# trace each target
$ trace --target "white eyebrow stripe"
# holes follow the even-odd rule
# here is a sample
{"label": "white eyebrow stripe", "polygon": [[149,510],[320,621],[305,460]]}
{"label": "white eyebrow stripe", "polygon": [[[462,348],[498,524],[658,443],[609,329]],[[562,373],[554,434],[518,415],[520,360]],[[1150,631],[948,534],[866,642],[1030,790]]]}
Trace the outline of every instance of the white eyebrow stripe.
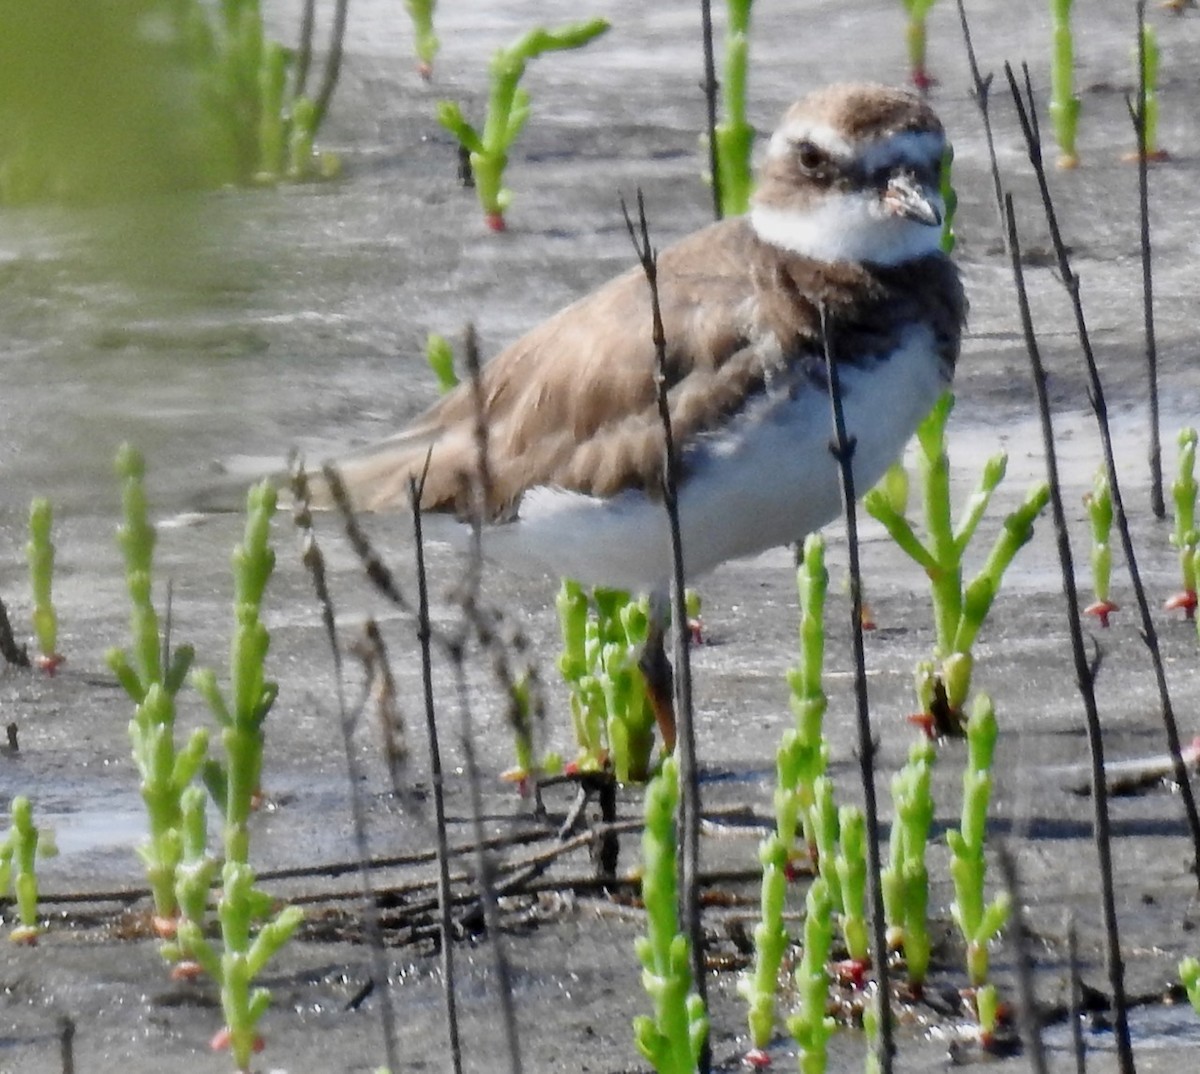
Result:
{"label": "white eyebrow stripe", "polygon": [[768,152],[771,157],[786,155],[800,141],[807,140],[812,142],[831,157],[841,160],[847,160],[854,156],[854,148],[848,140],[831,127],[823,124],[813,124],[805,122],[795,122],[779,127],[771,138]]}
{"label": "white eyebrow stripe", "polygon": [[785,156],[802,140],[809,140],[834,159],[843,163],[856,160],[860,168],[867,173],[902,162],[917,165],[927,165],[940,160],[945,148],[945,138],[941,133],[930,131],[915,132],[903,131],[854,145],[828,125],[793,122],[778,129],[771,138],[768,149],[768,156],[774,158]]}

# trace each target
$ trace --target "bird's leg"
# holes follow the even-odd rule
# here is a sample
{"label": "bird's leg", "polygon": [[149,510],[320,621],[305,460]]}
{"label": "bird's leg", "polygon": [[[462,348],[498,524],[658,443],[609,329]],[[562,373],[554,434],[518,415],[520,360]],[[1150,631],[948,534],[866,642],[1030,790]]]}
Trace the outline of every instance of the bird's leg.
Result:
{"label": "bird's leg", "polygon": [[673,671],[665,649],[666,626],[668,611],[663,601],[657,600],[652,596],[647,635],[638,664],[646,684],[647,692],[665,752],[670,753],[674,750],[676,738],[674,699]]}

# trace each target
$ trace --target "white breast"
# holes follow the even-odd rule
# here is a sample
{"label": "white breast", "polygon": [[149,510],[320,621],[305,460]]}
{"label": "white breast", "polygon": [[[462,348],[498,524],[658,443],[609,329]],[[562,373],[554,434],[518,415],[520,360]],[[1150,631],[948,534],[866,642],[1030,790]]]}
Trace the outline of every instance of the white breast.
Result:
{"label": "white breast", "polygon": [[[686,574],[691,580],[723,562],[795,541],[832,520],[840,511],[840,479],[829,445],[833,434],[830,404],[825,390],[806,385],[794,396],[766,397],[688,454],[688,479],[679,492]],[[575,578],[585,583],[641,591],[664,589],[671,572],[668,532],[664,507],[639,492],[625,492],[610,500],[546,487],[526,493],[516,522],[490,530],[485,537],[485,555],[501,564]],[[897,351],[884,360],[839,370],[847,429],[856,442],[853,465],[856,490],[861,496],[882,476],[947,385],[930,328],[921,324],[907,331]]]}

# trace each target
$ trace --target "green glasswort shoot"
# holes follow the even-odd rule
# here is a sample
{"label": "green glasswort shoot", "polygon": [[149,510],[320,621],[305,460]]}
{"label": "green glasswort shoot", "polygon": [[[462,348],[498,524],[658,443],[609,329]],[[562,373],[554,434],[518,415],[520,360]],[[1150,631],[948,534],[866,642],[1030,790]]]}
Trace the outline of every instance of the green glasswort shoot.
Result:
{"label": "green glasswort shoot", "polygon": [[329,63],[316,106],[287,86],[294,52],[265,36],[260,0],[145,0],[130,4],[57,3],[5,16],[5,40],[0,47],[0,101],[5,102],[4,143],[0,148],[0,200],[13,203],[40,200],[91,201],[279,180],[287,175],[297,178],[323,177],[337,171],[336,160],[325,154],[287,159],[293,133],[305,128],[310,146],[334,87],[336,64]]}
{"label": "green glasswort shoot", "polygon": [[437,378],[439,390],[443,395],[459,385],[460,379],[456,370],[452,346],[446,338],[436,333],[429,333],[426,343],[426,355],[427,363]]}
{"label": "green glasswort shoot", "polygon": [[277,42],[266,40],[259,0],[226,0],[214,9],[191,3],[182,6],[192,64],[204,81],[203,95],[213,130],[219,130],[229,147],[227,173],[216,178],[224,182],[274,182],[285,177],[295,180],[332,177],[339,170],[336,158],[316,153],[313,145],[322,117],[312,99],[289,96],[286,82],[292,54]]}
{"label": "green glasswort shoot", "polygon": [[10,933],[10,940],[17,944],[35,945],[41,930],[38,925],[38,885],[36,871],[36,858],[54,856],[57,852],[49,831],[41,831],[33,824],[32,805],[25,795],[17,795],[12,798],[10,827],[0,845],[0,894],[6,893],[11,889],[17,905],[17,915],[20,922]]}
{"label": "green glasswort shoot", "polygon": [[1060,151],[1058,167],[1062,169],[1073,169],[1079,165],[1076,141],[1081,102],[1074,89],[1074,45],[1071,18],[1072,0],[1049,0],[1053,22],[1053,46],[1051,70],[1051,99],[1049,107],[1052,123]]}
{"label": "green glasswort shoot", "polygon": [[1094,616],[1099,620],[1101,627],[1108,628],[1111,614],[1119,610],[1119,606],[1112,602],[1109,595],[1112,562],[1111,531],[1113,516],[1113,507],[1111,493],[1105,469],[1100,466],[1094,479],[1092,491],[1083,498],[1089,514],[1092,538],[1090,559],[1095,600],[1084,609],[1084,614]]}
{"label": "green glasswort shoot", "polygon": [[631,600],[629,594],[613,590],[595,589],[592,596],[597,610],[595,643],[597,658],[593,665],[603,698],[610,758],[619,781],[642,781],[648,777],[655,736],[655,720],[643,674],[637,661],[647,638],[649,627],[648,602]]}
{"label": "green glasswort shoot", "polygon": [[1193,957],[1185,957],[1180,963],[1178,968],[1180,979],[1190,1002],[1197,1014],[1200,1014],[1200,960]]}
{"label": "green glasswort shoot", "polygon": [[267,988],[252,988],[252,983],[271,959],[288,941],[302,922],[304,913],[297,907],[285,907],[254,933],[255,922],[263,917],[270,904],[269,897],[254,888],[254,873],[248,865],[227,860],[222,870],[222,892],[217,909],[222,938],[222,951],[205,937],[200,925],[190,917],[181,921],[179,927],[179,945],[198,962],[206,973],[219,984],[226,1027],[212,1040],[213,1049],[229,1046],[239,1071],[249,1071],[253,1053],[263,1045],[256,1026],[270,1004],[271,994]]}
{"label": "green glasswort shoot", "polygon": [[842,910],[840,919],[844,942],[851,962],[865,968],[869,963],[869,931],[866,917],[867,867],[865,818],[861,810],[854,806],[843,806],[839,811],[839,845],[835,865],[839,884]]}
{"label": "green glasswort shoot", "polygon": [[746,104],[750,19],[753,0],[727,0],[727,15],[725,77],[722,85],[724,101],[725,119],[715,127],[722,215],[739,215],[747,212],[753,185],[751,155],[755,131],[746,118]]}
{"label": "green glasswort shoot", "polygon": [[205,859],[203,822],[194,798],[189,798],[185,841],[189,864],[177,886],[186,914],[179,927],[179,947],[219,984],[226,1027],[213,1041],[213,1048],[229,1045],[239,1070],[248,1070],[253,1051],[262,1046],[256,1027],[271,1000],[269,990],[251,987],[254,979],[300,925],[304,915],[298,907],[285,907],[254,931],[255,924],[271,914],[272,899],[254,887],[254,874],[249,862],[249,818],[260,787],[265,736],[263,726],[276,698],[278,686],[265,678],[265,662],[271,638],[261,618],[263,596],[276,562],[270,542],[270,528],[278,493],[268,480],[249,490],[244,538],[233,552],[235,631],[231,648],[230,697],[226,700],[211,669],[196,670],[191,679],[220,724],[225,763],[210,759],[204,766],[204,782],[223,815],[222,893],[216,910],[221,930],[221,953],[203,934],[201,889],[214,869]]}
{"label": "green glasswort shoot", "polygon": [[[1170,154],[1158,144],[1158,109],[1157,86],[1161,54],[1154,28],[1146,23],[1142,30],[1142,49],[1134,49],[1135,65],[1140,52],[1144,69],[1145,99],[1144,122],[1145,126],[1144,139],[1146,159],[1152,163],[1170,160]],[[1126,158],[1136,162],[1138,153],[1136,149]]]}
{"label": "green glasswort shoot", "polygon": [[440,48],[440,42],[434,30],[433,19],[437,0],[405,0],[405,6],[411,18],[414,34],[414,50],[418,59],[417,69],[420,76],[427,81],[432,77],[434,60]]}
{"label": "green glasswort shoot", "polygon": [[946,254],[953,253],[957,240],[954,224],[958,203],[958,199],[953,183],[953,166],[954,154],[953,147],[947,143],[944,151],[939,176],[940,193],[943,201],[944,209],[940,248]]}
{"label": "green glasswort shoot", "polygon": [[825,879],[835,912],[842,912],[841,896],[836,865],[837,850],[839,842],[839,816],[834,797],[833,781],[823,774],[813,784],[813,804],[809,811],[809,821],[816,852],[815,861],[820,875]]}
{"label": "green glasswort shoot", "polygon": [[958,730],[963,707],[969,694],[973,664],[972,647],[1002,583],[1003,576],[1019,549],[1032,537],[1034,521],[1049,500],[1049,488],[1043,481],[1030,490],[1024,502],[1008,515],[983,567],[964,589],[963,571],[964,557],[993,494],[1005,474],[1007,459],[1003,452],[989,459],[955,526],[951,517],[949,468],[945,429],[955,399],[947,392],[917,428],[918,457],[927,539],[922,543],[907,518],[898,512],[884,489],[877,487],[866,494],[863,507],[886,528],[890,536],[929,576],[936,630],[935,661],[918,665],[916,680],[921,722],[929,733]]}
{"label": "green glasswort shoot", "polygon": [[528,61],[547,52],[580,48],[609,29],[608,20],[598,18],[550,30],[539,27],[528,32],[512,45],[497,51],[490,64],[490,91],[485,122],[482,133],[466,120],[458,103],[441,101],[436,112],[439,123],[458,139],[468,152],[476,188],[488,227],[494,231],[505,231],[504,213],[512,201],[512,192],[503,185],[509,150],[525,125],[530,112],[530,94],[519,86]]}
{"label": "green glasswort shoot", "polygon": [[797,571],[797,585],[800,613],[798,663],[788,670],[789,702],[796,724],[784,734],[779,751],[778,769],[780,776],[776,792],[777,833],[790,844],[794,841],[796,818],[803,824],[810,851],[816,843],[810,825],[809,812],[815,801],[815,782],[826,771],[828,749],[823,732],[823,719],[828,705],[823,686],[825,637],[824,617],[829,578],[825,563],[825,546],[822,537],[813,533],[804,542],[802,559]]}
{"label": "green glasswort shoot", "polygon": [[636,940],[636,952],[643,968],[642,985],[654,1004],[654,1017],[637,1016],[633,1025],[635,1041],[640,1052],[660,1074],[693,1074],[710,1025],[702,1001],[692,990],[689,941],[678,920],[676,847],[676,809],[678,801],[677,761],[673,755],[664,761],[661,772],[646,786],[642,892],[647,918],[647,934]]}
{"label": "green glasswort shoot", "polygon": [[1197,602],[1197,549],[1200,538],[1195,523],[1197,492],[1198,487],[1195,475],[1197,433],[1194,428],[1184,427],[1177,435],[1179,453],[1176,478],[1171,486],[1175,508],[1174,530],[1169,540],[1178,551],[1183,590],[1169,598],[1164,606],[1169,610],[1183,609],[1188,620],[1194,619]]}
{"label": "green glasswort shoot", "polygon": [[220,862],[208,852],[207,805],[208,796],[205,789],[193,783],[181,795],[183,851],[176,873],[176,893],[180,909],[181,928],[177,930],[176,943],[164,945],[164,956],[175,963],[172,978],[187,978],[203,971],[180,939],[180,932],[185,938],[189,931],[181,925],[190,921],[203,931],[207,920],[210,895]]}
{"label": "green glasswort shoot", "polygon": [[145,864],[155,907],[155,928],[164,938],[173,936],[178,909],[175,891],[176,870],[182,855],[182,795],[201,767],[208,748],[208,732],[196,728],[182,749],[175,748],[175,697],[184,684],[194,655],[190,646],[180,646],[168,657],[151,597],[155,529],[149,521],[144,484],[144,462],[140,454],[127,444],[118,451],[116,469],[122,481],[123,520],[116,537],[125,561],[126,581],[131,603],[131,651],[112,649],[106,655],[106,662],[137,707],[129,726],[133,755],[141,777],[141,794],[149,816],[149,841],[138,850]]}
{"label": "green glasswort shoot", "polygon": [[827,1064],[827,1042],[836,1030],[836,1023],[827,1013],[830,979],[826,966],[829,960],[833,928],[833,902],[825,879],[818,877],[812,882],[807,897],[803,956],[795,974],[798,1002],[796,1011],[788,1020],[788,1030],[799,1045],[799,1068],[802,1074],[824,1074]]}
{"label": "green glasswort shoot", "polygon": [[603,766],[605,748],[599,704],[602,698],[597,692],[595,677],[591,673],[588,650],[589,604],[583,585],[565,578],[556,597],[556,608],[564,647],[558,659],[558,669],[569,690],[569,702],[573,726],[580,755],[575,767],[591,768]]}
{"label": "green glasswort shoot", "polygon": [[935,85],[937,80],[929,74],[927,66],[927,42],[926,21],[928,13],[937,0],[902,0],[908,19],[906,30],[906,39],[910,69],[910,77],[913,84],[923,92]]}
{"label": "green glasswort shoot", "polygon": [[909,988],[916,994],[920,993],[927,975],[931,950],[927,921],[928,887],[926,852],[934,810],[931,788],[932,770],[937,756],[933,745],[927,738],[920,738],[911,746],[908,762],[893,778],[891,787],[894,811],[888,867],[882,870],[881,882],[890,947],[903,947],[907,966]]}
{"label": "green glasswort shoot", "polygon": [[876,989],[867,998],[862,1009],[862,1020],[863,1032],[868,1044],[867,1052],[864,1066],[865,1074],[881,1074],[881,1066],[878,1049],[870,1044],[879,1040],[879,1007],[878,990]]}
{"label": "green glasswort shoot", "polygon": [[759,857],[763,870],[761,885],[761,918],[755,929],[754,967],[738,981],[738,990],[748,1005],[748,1022],[752,1047],[746,1058],[753,1065],[763,1064],[767,1058],[765,1050],[775,1027],[779,973],[788,938],[783,916],[787,880],[796,846],[798,825],[804,824],[811,857],[817,858],[817,837],[812,811],[816,798],[816,784],[825,771],[828,753],[821,726],[827,703],[822,684],[824,649],[824,608],[829,576],[824,564],[824,542],[818,534],[807,537],[797,575],[800,612],[799,663],[788,671],[790,702],[797,724],[784,733],[776,756],[777,776],[774,794],[775,831],[760,844]]}
{"label": "green glasswort shoot", "polygon": [[53,512],[50,502],[43,498],[37,498],[31,504],[29,520],[29,540],[26,546],[34,608],[32,618],[39,651],[36,664],[49,674],[54,674],[65,658],[57,651],[58,620],[52,597],[52,587],[55,556],[55,549],[52,539]]}
{"label": "green glasswort shoot", "polygon": [[986,860],[984,850],[992,781],[991,772],[998,729],[991,700],[982,693],[976,698],[967,724],[968,758],[963,777],[963,799],[960,829],[947,831],[946,839],[953,856],[950,869],[955,891],[951,912],[965,943],[968,979],[975,992],[981,1039],[986,1048],[995,1038],[997,1006],[995,988],[987,981],[989,964],[988,945],[998,937],[1009,917],[1011,902],[1008,892],[1002,892],[990,903],[985,903]]}
{"label": "green glasswort shoot", "polygon": [[754,929],[754,966],[737,981],[737,990],[748,1005],[748,1025],[752,1046],[745,1063],[753,1067],[764,1066],[769,1058],[765,1050],[774,1031],[776,1015],[779,971],[790,938],[783,921],[788,877],[788,846],[777,833],[764,838],[759,847],[758,855],[762,870],[760,898],[761,917]]}
{"label": "green glasswort shoot", "polygon": [[223,815],[225,861],[244,865],[249,859],[249,818],[260,786],[265,736],[263,724],[276,698],[279,686],[265,678],[265,662],[270,643],[269,632],[261,620],[262,598],[275,564],[275,552],[270,546],[270,526],[278,495],[269,480],[251,488],[247,496],[247,519],[243,540],[233,553],[235,626],[230,665],[231,696],[227,702],[211,669],[197,669],[192,675],[192,684],[208,704],[220,727],[225,763],[211,759],[202,767],[206,786]]}
{"label": "green glasswort shoot", "polygon": [[570,692],[570,707],[579,752],[570,767],[571,771],[597,771],[610,762],[619,781],[644,781],[649,774],[654,742],[654,715],[638,659],[647,638],[649,623],[648,602],[634,600],[626,592],[596,588],[590,598],[580,584],[564,579],[556,601],[564,646],[558,666]]}

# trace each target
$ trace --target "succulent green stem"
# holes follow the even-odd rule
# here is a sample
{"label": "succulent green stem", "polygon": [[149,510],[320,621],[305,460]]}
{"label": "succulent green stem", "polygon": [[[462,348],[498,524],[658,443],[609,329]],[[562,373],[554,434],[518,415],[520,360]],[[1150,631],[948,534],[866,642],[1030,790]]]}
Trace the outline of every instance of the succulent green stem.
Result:
{"label": "succulent green stem", "polygon": [[642,892],[647,918],[647,934],[637,939],[635,948],[643,969],[641,984],[654,1003],[654,1017],[640,1016],[634,1019],[634,1036],[638,1049],[660,1074],[693,1074],[708,1031],[708,1018],[702,1000],[692,989],[689,940],[679,927],[676,879],[676,809],[678,801],[677,762],[673,755],[664,761],[661,772],[646,786]]}
{"label": "succulent green stem", "polygon": [[597,18],[549,30],[539,27],[528,32],[509,47],[498,50],[491,61],[489,99],[482,133],[467,121],[459,105],[450,101],[440,101],[437,111],[438,122],[455,136],[468,152],[477,192],[489,226],[494,230],[504,230],[504,213],[512,199],[512,192],[502,185],[509,151],[525,125],[530,111],[530,95],[518,86],[529,61],[547,52],[580,48],[608,30],[610,25],[606,19]]}
{"label": "succulent green stem", "polygon": [[1200,960],[1190,956],[1183,959],[1179,964],[1178,970],[1181,982],[1196,1013],[1200,1016]]}
{"label": "succulent green stem", "polygon": [[722,84],[725,118],[715,129],[722,215],[739,215],[747,212],[753,185],[751,155],[755,131],[748,121],[746,110],[750,20],[752,0],[727,0],[728,21],[726,33],[725,74]]}
{"label": "succulent green stem", "polygon": [[1172,492],[1175,509],[1174,527],[1170,540],[1178,551],[1183,592],[1176,600],[1185,607],[1190,618],[1194,615],[1197,587],[1196,556],[1200,536],[1196,528],[1196,507],[1198,486],[1195,476],[1197,433],[1194,428],[1184,427],[1177,435],[1179,451],[1176,477],[1172,484]]}
{"label": "succulent green stem", "polygon": [[929,88],[935,83],[928,73],[927,62],[927,31],[926,22],[928,13],[937,0],[901,0],[909,18],[906,27],[906,43],[910,69],[910,76],[913,84],[923,91]]}
{"label": "succulent green stem", "polygon": [[1059,167],[1072,168],[1078,165],[1076,141],[1081,102],[1074,89],[1074,45],[1071,18],[1072,0],[1050,0],[1053,23],[1053,46],[1052,50],[1050,115],[1061,153]]}
{"label": "succulent green stem", "polygon": [[801,1074],[823,1074],[826,1069],[828,1040],[836,1030],[836,1023],[827,1013],[830,979],[826,968],[829,958],[833,931],[833,902],[825,880],[819,876],[811,885],[807,896],[803,956],[795,974],[798,1002],[796,1011],[788,1020],[788,1030],[800,1046],[799,1063]]}
{"label": "succulent green stem", "polygon": [[866,914],[867,882],[868,869],[867,862],[865,816],[856,806],[843,806],[839,811],[839,848],[835,864],[840,887],[842,913],[841,918],[843,936],[850,959],[863,963],[869,960],[869,932]]}
{"label": "succulent green stem", "polygon": [[34,608],[32,618],[35,633],[44,668],[52,673],[61,661],[57,649],[58,620],[52,597],[52,589],[55,558],[55,549],[52,539],[53,511],[50,502],[43,498],[36,498],[31,505],[29,523],[29,540],[26,546]]}
{"label": "succulent green stem", "polygon": [[0,894],[7,893],[11,888],[17,904],[17,914],[20,924],[11,931],[10,938],[14,943],[35,944],[41,931],[38,922],[38,885],[35,859],[57,854],[51,834],[40,830],[34,825],[31,801],[25,795],[15,795],[10,805],[10,827],[0,843]]}
{"label": "succulent green stem", "polygon": [[864,497],[864,508],[885,527],[891,537],[928,575],[932,599],[936,634],[935,656],[939,666],[923,664],[917,668],[918,697],[925,713],[930,714],[940,685],[951,716],[960,713],[969,693],[973,666],[972,646],[998,592],[1004,575],[1019,549],[1032,537],[1034,522],[1049,500],[1049,488],[1043,481],[1029,492],[1024,502],[1008,515],[983,567],[964,589],[963,568],[965,556],[994,492],[1005,475],[1007,458],[1001,453],[987,460],[978,483],[962,509],[957,525],[953,523],[950,496],[949,458],[946,449],[946,424],[953,406],[953,395],[945,394],[917,429],[918,461],[923,497],[926,538],[919,538],[889,489],[880,484]]}
{"label": "succulent green stem", "polygon": [[910,986],[919,990],[927,975],[931,950],[927,919],[928,887],[926,852],[934,811],[931,789],[932,771],[936,756],[932,743],[923,738],[913,743],[906,766],[892,778],[892,792],[894,812],[889,865],[882,872],[881,880],[890,944],[904,948]]}
{"label": "succulent green stem", "polygon": [[1143,142],[1147,159],[1153,159],[1163,156],[1158,140],[1158,105],[1157,88],[1160,60],[1160,48],[1157,42],[1157,36],[1152,26],[1145,24],[1142,29],[1142,46],[1143,70],[1145,90],[1144,108],[1142,119],[1144,126]]}
{"label": "succulent green stem", "polygon": [[405,6],[412,21],[414,33],[414,50],[419,61],[418,71],[427,80],[432,74],[433,62],[440,48],[440,42],[435,32],[433,20],[436,7],[436,0],[405,0]]}
{"label": "succulent green stem", "polygon": [[460,379],[455,368],[453,349],[447,338],[435,333],[430,333],[427,338],[426,347],[426,356],[427,362],[437,378],[439,391],[444,394],[458,386]]}
{"label": "succulent green stem", "polygon": [[223,695],[211,669],[197,669],[191,680],[219,723],[226,761],[210,760],[204,766],[204,781],[224,817],[225,862],[246,864],[249,859],[249,820],[255,798],[260,789],[265,734],[263,724],[277,696],[278,686],[265,678],[265,662],[271,639],[260,617],[263,595],[275,564],[275,554],[270,545],[270,523],[276,507],[277,491],[268,480],[251,489],[247,497],[247,518],[243,542],[233,552],[235,629],[231,648],[229,700]]}
{"label": "succulent green stem", "polygon": [[226,862],[222,874],[222,894],[217,909],[223,943],[221,951],[206,938],[200,925],[190,917],[179,923],[179,943],[219,985],[228,1043],[239,1071],[249,1071],[252,1057],[259,1045],[258,1024],[270,1004],[271,994],[266,988],[252,988],[253,982],[270,960],[289,940],[303,920],[303,912],[297,907],[285,907],[254,933],[254,924],[269,908],[270,900],[254,887],[254,872],[244,863]]}
{"label": "succulent green stem", "polygon": [[145,464],[140,454],[127,444],[118,451],[116,470],[122,481],[123,520],[116,539],[125,559],[126,579],[132,607],[130,653],[115,648],[106,654],[107,663],[136,706],[129,728],[133,756],[141,778],[141,794],[147,809],[150,838],[139,852],[145,863],[161,932],[168,933],[178,910],[175,892],[176,870],[182,857],[182,819],[181,796],[202,765],[209,744],[206,730],[195,729],[182,749],[175,747],[175,696],[183,685],[194,655],[190,646],[178,646],[164,669],[164,645],[151,595],[155,530],[149,520],[144,484]]}
{"label": "succulent green stem", "polygon": [[939,174],[939,186],[944,208],[940,247],[944,253],[951,254],[955,248],[957,240],[954,223],[958,205],[957,194],[953,184],[953,169],[954,151],[952,145],[947,144],[944,151]]}
{"label": "succulent green stem", "polygon": [[774,799],[776,830],[761,843],[759,855],[763,865],[761,915],[756,931],[754,968],[740,980],[737,988],[749,1006],[748,1019],[753,1048],[762,1050],[769,1041],[775,1024],[779,972],[788,936],[782,919],[788,865],[795,851],[798,825],[803,826],[810,852],[836,890],[838,877],[834,863],[838,821],[831,782],[823,779],[829,753],[823,735],[823,719],[828,703],[823,687],[824,645],[824,611],[828,585],[823,539],[814,533],[805,540],[797,580],[800,614],[798,663],[786,673],[795,725],[784,733],[777,754]]}
{"label": "succulent green stem", "polygon": [[[963,777],[963,798],[960,829],[947,831],[946,839],[952,854],[951,873],[956,894],[950,911],[966,945],[968,977],[973,988],[981,989],[988,983],[988,945],[997,937],[1008,920],[1011,900],[1005,891],[989,904],[985,902],[986,861],[985,856],[986,831],[992,783],[991,771],[998,731],[992,703],[986,695],[980,694],[975,701],[967,724],[968,758]],[[995,1002],[988,1011],[984,1003],[978,1004],[982,1031],[987,1035],[995,1031]]]}
{"label": "succulent green stem", "polygon": [[654,741],[654,714],[638,659],[649,637],[649,610],[647,600],[634,600],[627,592],[598,588],[589,596],[577,582],[564,580],[556,601],[564,648],[559,658],[559,669],[569,689],[571,711],[579,752],[575,765],[579,770],[597,770],[610,761],[619,781],[644,781],[649,773]]}

